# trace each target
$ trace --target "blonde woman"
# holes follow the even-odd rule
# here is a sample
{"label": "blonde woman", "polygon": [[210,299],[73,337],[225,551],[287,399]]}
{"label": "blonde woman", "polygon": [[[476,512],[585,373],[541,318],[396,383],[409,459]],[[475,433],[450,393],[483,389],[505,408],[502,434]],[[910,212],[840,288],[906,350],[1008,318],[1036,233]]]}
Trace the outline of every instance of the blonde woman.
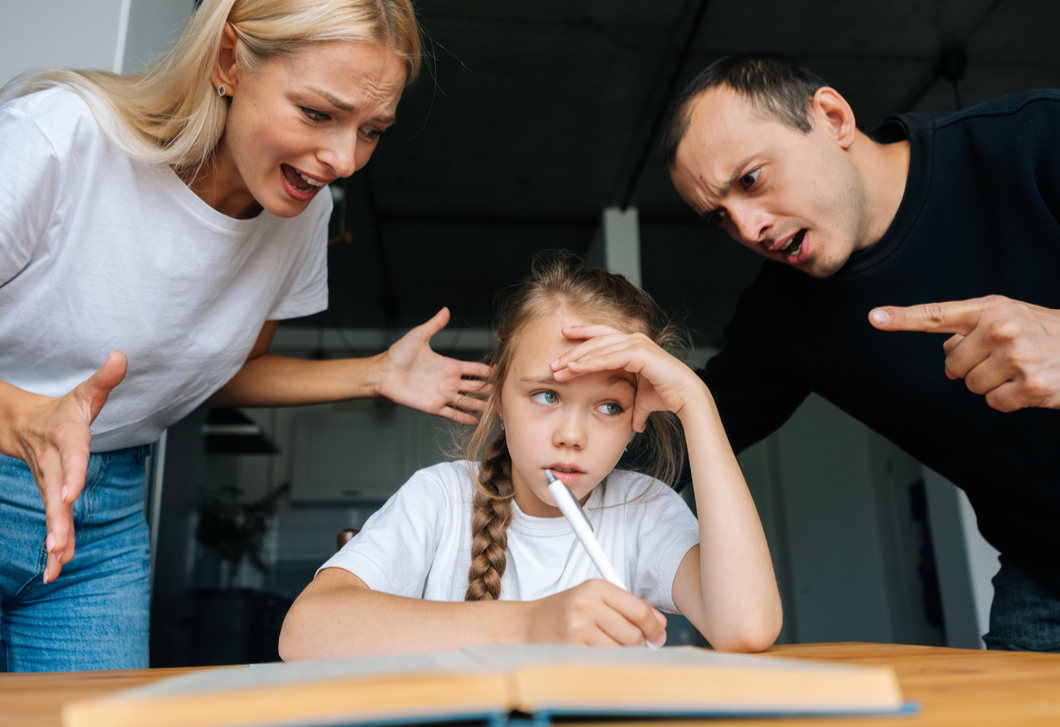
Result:
{"label": "blonde woman", "polygon": [[434,355],[428,341],[449,319],[445,309],[378,357],[312,363],[267,353],[278,320],[316,313],[327,306],[325,237],[332,204],[325,185],[362,168],[394,118],[403,88],[417,76],[421,56],[418,26],[409,0],[205,0],[171,52],[141,74],[127,77],[91,71],[57,71],[19,79],[4,89],[0,120],[0,335],[0,624],[1,669],[15,672],[148,667],[148,538],[142,511],[144,446],[202,402],[228,406],[279,406],[378,396],[470,424],[479,402],[463,397],[487,369]]}

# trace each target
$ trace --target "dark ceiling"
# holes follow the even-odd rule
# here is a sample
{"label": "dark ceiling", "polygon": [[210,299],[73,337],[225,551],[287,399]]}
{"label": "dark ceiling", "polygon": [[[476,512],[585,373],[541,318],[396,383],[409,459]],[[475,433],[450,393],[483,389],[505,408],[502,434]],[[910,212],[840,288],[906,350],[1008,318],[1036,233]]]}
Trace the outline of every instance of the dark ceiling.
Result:
{"label": "dark ceiling", "polygon": [[[353,242],[333,244],[330,254],[331,307],[327,313],[285,325],[405,328],[423,321],[444,304],[453,309],[455,325],[487,326],[496,291],[524,276],[534,251],[557,248],[586,251],[605,206],[635,205],[640,214],[643,284],[670,313],[687,316],[699,344],[717,345],[738,293],[758,271],[760,258],[700,222],[675,194],[654,145],[659,116],[673,96],[700,69],[725,54],[744,51],[781,52],[801,60],[847,97],[865,130],[897,111],[944,111],[1029,88],[1060,86],[1060,62],[1054,37],[1060,25],[1060,3],[1053,0],[896,0],[870,3],[829,0],[425,0],[416,4],[433,58],[401,102],[398,124],[390,130],[367,168],[349,180],[345,218]],[[955,85],[940,75],[939,57],[961,48],[967,50],[967,73]]]}

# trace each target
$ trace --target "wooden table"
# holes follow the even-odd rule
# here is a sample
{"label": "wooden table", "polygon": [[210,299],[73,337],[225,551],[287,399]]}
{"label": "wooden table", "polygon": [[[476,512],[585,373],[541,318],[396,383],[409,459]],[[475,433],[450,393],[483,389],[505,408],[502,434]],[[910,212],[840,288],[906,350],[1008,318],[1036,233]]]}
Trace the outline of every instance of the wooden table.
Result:
{"label": "wooden table", "polygon": [[[839,727],[850,725],[891,724],[913,727],[940,725],[971,727],[978,725],[1060,725],[1060,655],[1019,652],[993,652],[899,645],[846,643],[776,646],[767,653],[785,657],[842,663],[891,666],[895,671],[906,699],[920,702],[921,712],[913,717],[797,719],[797,725]],[[0,727],[59,727],[61,704],[140,685],[185,672],[192,669],[157,669],[123,671],[44,674],[0,674]],[[777,720],[740,720],[712,720],[698,725],[745,727],[776,724]],[[685,727],[692,723],[667,721],[665,727]],[[634,727],[632,722],[623,722],[620,727]]]}

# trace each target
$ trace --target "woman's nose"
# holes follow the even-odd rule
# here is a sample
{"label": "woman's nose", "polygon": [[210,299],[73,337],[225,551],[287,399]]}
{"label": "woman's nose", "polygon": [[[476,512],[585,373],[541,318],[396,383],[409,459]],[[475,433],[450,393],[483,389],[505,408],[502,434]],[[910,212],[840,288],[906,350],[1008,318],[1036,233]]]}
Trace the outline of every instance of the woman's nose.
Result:
{"label": "woman's nose", "polygon": [[367,162],[367,158],[358,161],[359,150],[356,137],[351,138],[345,137],[336,139],[332,145],[321,154],[321,160],[331,167],[337,177],[348,177],[359,169]]}

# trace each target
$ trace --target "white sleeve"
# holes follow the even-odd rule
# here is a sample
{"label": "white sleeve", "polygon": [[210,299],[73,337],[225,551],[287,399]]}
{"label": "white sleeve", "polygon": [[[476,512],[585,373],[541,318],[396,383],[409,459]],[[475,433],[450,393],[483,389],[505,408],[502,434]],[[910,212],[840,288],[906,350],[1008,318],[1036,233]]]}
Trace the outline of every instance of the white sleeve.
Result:
{"label": "white sleeve", "polygon": [[328,227],[333,207],[329,189],[322,189],[302,214],[306,216],[306,224],[303,228],[309,239],[292,240],[292,244],[302,244],[304,252],[300,257],[299,264],[283,295],[267,316],[268,320],[281,320],[306,316],[325,310],[328,304],[327,257]]}
{"label": "white sleeve", "polygon": [[8,104],[0,109],[0,167],[3,171],[0,187],[0,287],[15,277],[31,260],[47,228],[58,196],[60,180],[60,165],[55,150],[46,135],[28,115]]}
{"label": "white sleeve", "polygon": [[628,524],[635,529],[638,544],[632,591],[665,612],[679,613],[672,596],[672,587],[679,565],[689,550],[699,542],[699,528],[697,520],[683,499],[671,488],[655,480],[655,487],[646,494],[642,507],[630,508],[632,517],[640,521]]}
{"label": "white sleeve", "polygon": [[426,581],[438,549],[443,527],[451,507],[444,482],[427,470],[420,470],[371,516],[357,535],[320,568],[338,567],[358,576],[372,590],[414,598],[423,598]]}

